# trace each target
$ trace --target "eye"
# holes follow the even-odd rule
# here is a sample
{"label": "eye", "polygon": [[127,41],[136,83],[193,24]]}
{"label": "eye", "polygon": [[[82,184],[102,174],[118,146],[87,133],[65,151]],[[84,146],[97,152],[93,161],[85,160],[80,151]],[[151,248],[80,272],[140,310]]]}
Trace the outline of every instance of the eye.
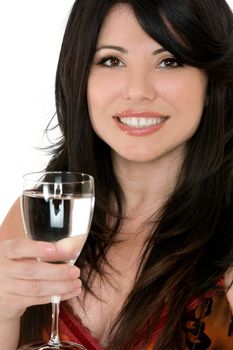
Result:
{"label": "eye", "polygon": [[110,56],[103,58],[96,64],[101,65],[108,67],[120,67],[124,66],[124,63],[118,58],[114,56]]}
{"label": "eye", "polygon": [[182,64],[174,57],[171,57],[163,59],[159,65],[160,68],[174,68],[182,66]]}

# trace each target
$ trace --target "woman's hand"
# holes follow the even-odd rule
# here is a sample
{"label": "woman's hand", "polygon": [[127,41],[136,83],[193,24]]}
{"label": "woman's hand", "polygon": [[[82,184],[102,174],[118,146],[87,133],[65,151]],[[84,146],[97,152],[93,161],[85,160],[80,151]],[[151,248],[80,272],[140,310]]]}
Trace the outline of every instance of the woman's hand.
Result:
{"label": "woman's hand", "polygon": [[[80,270],[77,267],[66,264],[53,264],[43,261],[60,261],[64,260],[64,255],[55,244],[51,243],[35,241],[28,239],[14,239],[0,242],[0,324],[8,323],[19,318],[28,306],[50,303],[52,295],[61,295],[61,300],[65,300],[71,298],[80,294],[81,290]],[[65,259],[71,259],[75,256],[66,256]],[[38,257],[41,261],[37,261]]]}

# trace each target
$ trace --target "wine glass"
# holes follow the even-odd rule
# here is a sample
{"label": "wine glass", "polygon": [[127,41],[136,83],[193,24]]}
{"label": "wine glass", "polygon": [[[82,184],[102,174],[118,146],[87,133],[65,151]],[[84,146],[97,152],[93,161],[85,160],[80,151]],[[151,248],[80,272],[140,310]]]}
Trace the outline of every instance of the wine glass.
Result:
{"label": "wine glass", "polygon": [[[64,252],[64,256],[70,256],[74,251],[77,255],[73,260],[64,258],[64,261],[49,261],[49,263],[60,263],[74,264],[86,240],[90,227],[93,213],[94,203],[94,179],[91,175],[75,172],[43,172],[26,174],[23,178],[23,193],[21,197],[21,208],[24,225],[27,237],[34,240],[54,242],[58,248]],[[87,350],[81,345],[66,341],[60,341],[58,328],[59,318],[60,295],[55,295],[51,297],[52,307],[52,322],[51,337],[47,345],[42,341],[21,346],[18,350],[37,350],[68,349],[78,349]]]}

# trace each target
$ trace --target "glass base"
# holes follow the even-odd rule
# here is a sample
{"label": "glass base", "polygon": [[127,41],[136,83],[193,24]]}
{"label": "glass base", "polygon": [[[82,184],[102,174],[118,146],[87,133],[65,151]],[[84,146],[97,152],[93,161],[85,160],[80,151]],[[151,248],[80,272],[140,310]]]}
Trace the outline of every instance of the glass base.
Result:
{"label": "glass base", "polygon": [[64,341],[60,342],[60,344],[58,345],[52,345],[46,344],[41,341],[40,342],[36,342],[28,344],[22,345],[18,350],[59,350],[77,350],[75,349],[83,350],[87,350],[86,348],[81,345],[72,342]]}

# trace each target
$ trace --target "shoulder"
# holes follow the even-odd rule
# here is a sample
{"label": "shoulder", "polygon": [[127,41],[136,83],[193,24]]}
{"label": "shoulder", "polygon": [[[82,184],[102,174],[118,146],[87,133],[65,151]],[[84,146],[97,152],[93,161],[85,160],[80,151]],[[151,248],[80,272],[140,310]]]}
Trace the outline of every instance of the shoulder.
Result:
{"label": "shoulder", "polygon": [[232,311],[233,311],[233,270],[231,266],[226,272],[224,276],[224,280],[226,291],[228,293],[226,293],[228,300],[229,303]]}
{"label": "shoulder", "polygon": [[2,224],[1,223],[0,232],[0,241],[17,238],[23,238],[25,237],[25,233],[22,220],[21,214],[20,203],[20,199],[18,198],[13,205],[9,211]]}

